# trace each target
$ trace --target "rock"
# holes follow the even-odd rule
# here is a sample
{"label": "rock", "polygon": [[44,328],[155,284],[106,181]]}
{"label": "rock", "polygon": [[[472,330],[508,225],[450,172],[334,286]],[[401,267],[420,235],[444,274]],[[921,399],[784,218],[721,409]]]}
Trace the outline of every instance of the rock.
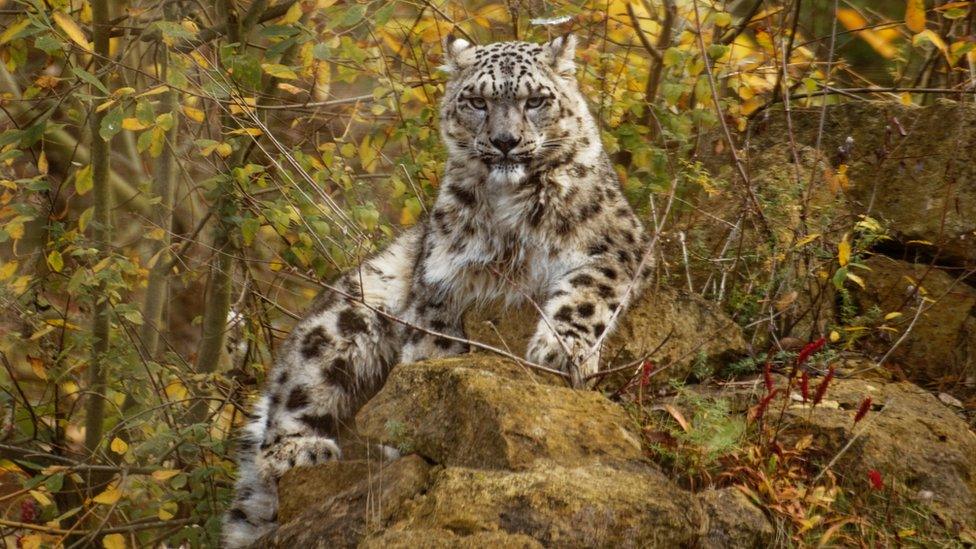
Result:
{"label": "rock", "polygon": [[279,529],[255,543],[255,547],[306,547],[313,548],[356,547],[364,536],[385,526],[397,516],[405,502],[427,487],[429,467],[423,459],[417,456],[407,456],[388,463],[373,461],[342,461],[295,469],[286,473],[279,483]]}
{"label": "rock", "polygon": [[674,547],[691,545],[698,537],[702,519],[700,507],[692,495],[674,484],[661,473],[648,466],[635,467],[631,470],[614,469],[600,464],[571,467],[539,462],[532,470],[513,472],[448,467],[439,474],[426,494],[418,499],[406,522],[412,527],[441,528],[461,534],[500,530],[529,536],[547,547]]}
{"label": "rock", "polygon": [[596,392],[575,390],[553,385],[557,378],[529,373],[509,360],[490,356],[467,355],[459,357],[398,366],[394,369],[384,387],[358,414],[356,421],[359,430],[365,437],[399,448],[403,452],[416,452],[439,464],[483,468],[527,469],[537,460],[549,460],[558,464],[575,465],[591,460],[607,463],[639,462],[643,460],[639,439],[631,430],[631,422],[624,410]]}
{"label": "rock", "polygon": [[733,488],[722,489],[710,489],[698,494],[708,526],[707,532],[701,542],[701,546],[710,549],[748,547],[769,547],[776,532],[767,517],[740,490]]}
{"label": "rock", "polygon": [[[863,313],[873,307],[878,307],[882,315],[892,312],[901,312],[902,316],[889,323],[903,330],[907,329],[916,314],[918,302],[912,295],[912,280],[924,289],[922,295],[936,301],[926,308],[905,339],[894,351],[891,356],[912,379],[919,381],[945,381],[948,376],[961,381],[976,373],[976,289],[961,282],[940,269],[895,260],[882,256],[873,256],[864,263],[872,270],[862,272],[867,287],[856,294]],[[890,339],[875,342],[878,352],[883,353],[898,339],[899,335],[892,335]]]}
{"label": "rock", "polygon": [[539,549],[543,547],[539,542],[527,536],[519,534],[510,534],[500,531],[480,532],[466,536],[459,536],[448,530],[442,529],[412,529],[408,530],[390,530],[377,537],[367,539],[360,545],[360,549],[413,549],[421,547],[425,549],[455,549],[461,547],[468,549]]}
{"label": "rock", "polygon": [[[829,106],[823,128],[821,149],[835,168],[842,163],[847,164],[849,209],[852,214],[866,214],[886,221],[900,242],[925,241],[922,249],[931,255],[938,250],[939,260],[971,265],[976,264],[976,105],[945,101],[924,107],[907,106],[891,102],[857,102]],[[799,146],[814,146],[820,133],[821,107],[799,108],[793,107],[788,121],[782,109],[772,110],[753,127],[750,149],[761,150],[768,145],[783,142],[783,136],[792,135]],[[845,155],[838,151],[848,147],[851,151]],[[851,145],[844,145],[850,137]]]}
{"label": "rock", "polygon": [[[747,352],[747,346],[740,327],[716,305],[696,295],[665,288],[653,288],[646,290],[632,305],[607,341],[602,354],[604,360],[603,369],[624,365],[647,357],[659,366],[671,364],[666,374],[651,378],[656,385],[665,385],[669,379],[686,379],[693,376],[703,377]],[[469,315],[466,319],[465,328],[470,339],[505,349],[523,357],[526,345],[535,329],[539,313],[529,306],[511,310],[495,308]]]}
{"label": "rock", "polygon": [[[941,518],[951,531],[964,527],[976,530],[976,436],[958,416],[929,393],[910,383],[884,383],[860,380],[833,380],[825,397],[837,407],[819,406],[812,411],[805,405],[796,402],[786,410],[791,422],[791,432],[797,436],[814,435],[813,446],[824,450],[824,464],[840,454],[833,469],[850,489],[862,492],[868,489],[868,470],[878,470],[885,482],[905,494],[930,493],[930,498],[916,501]],[[852,418],[866,396],[872,397],[872,411],[855,427]],[[852,445],[844,449],[856,433],[860,433]]]}

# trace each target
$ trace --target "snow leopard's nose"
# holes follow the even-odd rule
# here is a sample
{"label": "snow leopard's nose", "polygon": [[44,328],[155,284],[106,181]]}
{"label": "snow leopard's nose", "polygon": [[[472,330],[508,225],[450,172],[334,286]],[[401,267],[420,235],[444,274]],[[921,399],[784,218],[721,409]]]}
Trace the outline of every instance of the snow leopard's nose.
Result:
{"label": "snow leopard's nose", "polygon": [[516,147],[522,139],[509,133],[503,133],[496,136],[492,136],[489,140],[492,145],[504,154],[506,154]]}

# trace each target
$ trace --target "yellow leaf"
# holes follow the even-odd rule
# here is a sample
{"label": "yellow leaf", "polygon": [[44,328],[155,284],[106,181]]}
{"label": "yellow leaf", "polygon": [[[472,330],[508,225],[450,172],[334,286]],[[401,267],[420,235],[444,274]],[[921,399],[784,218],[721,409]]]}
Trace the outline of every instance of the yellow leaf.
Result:
{"label": "yellow leaf", "polygon": [[202,110],[184,105],[182,108],[183,113],[190,119],[196,122],[201,123],[205,120],[205,114]]}
{"label": "yellow leaf", "polygon": [[748,116],[753,113],[761,107],[764,103],[763,99],[758,96],[754,96],[743,102],[740,107],[740,111],[743,116]]}
{"label": "yellow leaf", "polygon": [[919,33],[925,30],[926,22],[925,4],[924,0],[906,0],[905,23],[907,28],[914,33]]}
{"label": "yellow leaf", "polygon": [[103,549],[126,549],[126,541],[124,536],[119,533],[112,533],[114,534],[109,534],[103,537],[102,542]]}
{"label": "yellow leaf", "polygon": [[24,473],[23,469],[15,463],[7,459],[0,459],[0,471],[11,472],[11,473],[22,474]]}
{"label": "yellow leaf", "polygon": [[819,233],[813,233],[803,238],[796,243],[795,247],[798,248],[810,243],[819,238],[822,235]]}
{"label": "yellow leaf", "polygon": [[80,214],[78,222],[78,227],[80,232],[84,233],[93,216],[94,211],[94,207],[89,207]]}
{"label": "yellow leaf", "polygon": [[113,485],[93,498],[93,502],[106,505],[113,505],[121,498],[122,492],[117,486]]}
{"label": "yellow leaf", "polygon": [[299,94],[303,92],[303,89],[285,82],[281,82],[277,84],[278,89],[294,94]]}
{"label": "yellow leaf", "polygon": [[263,134],[262,130],[257,128],[249,127],[247,128],[242,128],[228,132],[229,135],[246,135],[250,136],[255,137],[259,136]]}
{"label": "yellow leaf", "polygon": [[54,21],[64,32],[70,39],[85,50],[91,52],[92,48],[84,32],[81,28],[70,16],[63,12],[57,11],[51,15]]}
{"label": "yellow leaf", "polygon": [[16,272],[18,265],[18,261],[11,261],[0,265],[0,281],[5,280],[9,278]]}
{"label": "yellow leaf", "polygon": [[43,360],[37,357],[27,356],[28,360],[32,370],[37,377],[43,380],[47,380],[48,376],[44,366]]}
{"label": "yellow leaf", "polygon": [[831,342],[837,342],[840,338],[840,334],[836,331],[831,331],[829,335],[829,338]]}
{"label": "yellow leaf", "polygon": [[219,143],[215,148],[216,153],[223,158],[228,158],[233,151],[231,145],[227,143]]}
{"label": "yellow leaf", "polygon": [[22,222],[16,221],[10,221],[4,228],[8,234],[11,239],[16,241],[23,237],[24,233],[24,226]]}
{"label": "yellow leaf", "polygon": [[16,35],[26,28],[30,23],[30,19],[25,18],[8,27],[0,36],[0,45],[6,44],[8,42]]}
{"label": "yellow leaf", "polygon": [[164,521],[169,520],[174,517],[178,509],[177,503],[173,502],[167,502],[162,505],[157,511],[157,515],[159,519]]}
{"label": "yellow leaf", "polygon": [[165,387],[164,391],[171,402],[172,401],[176,401],[184,399],[188,393],[186,387],[179,381],[173,381]]}
{"label": "yellow leaf", "polygon": [[926,41],[931,43],[937,47],[941,51],[945,54],[948,51],[948,47],[942,38],[936,33],[930,29],[925,29],[914,36],[912,40],[913,45],[917,46],[921,43]]}
{"label": "yellow leaf", "polygon": [[887,314],[886,314],[884,318],[886,321],[894,319],[903,316],[903,313],[899,312],[891,312]]}
{"label": "yellow leaf", "polygon": [[136,131],[143,130],[151,126],[149,124],[145,124],[137,118],[132,117],[122,119],[122,128],[127,130]]}
{"label": "yellow leaf", "polygon": [[47,542],[46,536],[39,534],[33,534],[31,535],[26,535],[19,539],[20,545],[23,549],[40,549],[45,546],[45,542]]}
{"label": "yellow leaf", "polygon": [[848,272],[846,276],[849,279],[854,282],[862,288],[866,288],[864,280],[859,276],[853,273]]}
{"label": "yellow leaf", "polygon": [[161,481],[165,481],[175,476],[181,472],[179,470],[169,469],[165,469],[154,471],[151,475],[154,480]]}
{"label": "yellow leaf", "polygon": [[297,22],[302,16],[302,11],[301,2],[295,2],[281,18],[278,22],[278,24],[287,25]]}
{"label": "yellow leaf", "polygon": [[123,440],[115,436],[110,445],[110,449],[114,452],[120,455],[125,454],[128,449],[128,444]]}
{"label": "yellow leaf", "polygon": [[39,156],[37,162],[37,169],[40,174],[47,175],[49,170],[49,164],[46,156],[46,152],[42,151]]}
{"label": "yellow leaf", "polygon": [[359,151],[359,158],[361,166],[369,173],[373,173],[375,170],[374,162],[377,157],[377,152],[372,145],[370,136],[367,135],[360,144]]}
{"label": "yellow leaf", "polygon": [[93,188],[93,179],[92,166],[88,164],[77,171],[75,175],[75,186],[76,192],[80,195],[84,195]]}
{"label": "yellow leaf", "polygon": [[276,78],[290,80],[298,78],[297,74],[287,66],[279,64],[266,64],[261,65],[262,69],[269,75]]}
{"label": "yellow leaf", "polygon": [[189,19],[183,19],[181,22],[181,26],[187,31],[195,36],[199,32],[199,28],[197,24],[193,20]]}
{"label": "yellow leaf", "polygon": [[38,490],[29,490],[30,495],[43,507],[45,507],[53,504],[52,500],[48,496],[42,492]]}
{"label": "yellow leaf", "polygon": [[838,246],[838,259],[840,266],[846,266],[849,262],[850,257],[851,253],[851,246],[846,233]]}
{"label": "yellow leaf", "polygon": [[63,258],[60,252],[56,250],[52,250],[48,255],[46,259],[49,267],[55,272],[60,273],[64,267],[64,263]]}
{"label": "yellow leaf", "polygon": [[151,138],[148,150],[152,158],[157,158],[162,152],[165,144],[166,136],[166,130],[158,125],[152,128]]}
{"label": "yellow leaf", "polygon": [[118,101],[115,99],[110,99],[100,104],[95,108],[96,112],[101,112],[109,108]]}
{"label": "yellow leaf", "polygon": [[837,18],[846,29],[850,31],[855,31],[858,36],[866,42],[878,53],[883,57],[887,59],[893,58],[898,53],[896,48],[890,44],[890,39],[885,36],[865,27],[869,26],[868,21],[855,10],[847,8],[841,8],[837,10]]}
{"label": "yellow leaf", "polygon": [[167,92],[170,86],[163,84],[150,89],[136,96],[138,98],[156,95]]}

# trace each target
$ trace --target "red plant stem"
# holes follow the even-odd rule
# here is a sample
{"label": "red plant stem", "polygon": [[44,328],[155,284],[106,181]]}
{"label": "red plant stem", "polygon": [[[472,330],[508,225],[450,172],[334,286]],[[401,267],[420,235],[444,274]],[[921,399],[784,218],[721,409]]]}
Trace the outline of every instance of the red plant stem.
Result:
{"label": "red plant stem", "polygon": [[828,372],[817,387],[813,400],[813,406],[815,406],[821,402],[826,392],[830,382],[833,378],[835,373],[835,366],[830,366]]}
{"label": "red plant stem", "polygon": [[810,356],[826,344],[826,338],[822,337],[809,343],[801,349],[797,357],[797,364],[802,365],[808,360]]}
{"label": "red plant stem", "polygon": [[855,425],[864,418],[870,409],[872,402],[871,396],[868,396],[863,399],[854,418],[854,423]]}

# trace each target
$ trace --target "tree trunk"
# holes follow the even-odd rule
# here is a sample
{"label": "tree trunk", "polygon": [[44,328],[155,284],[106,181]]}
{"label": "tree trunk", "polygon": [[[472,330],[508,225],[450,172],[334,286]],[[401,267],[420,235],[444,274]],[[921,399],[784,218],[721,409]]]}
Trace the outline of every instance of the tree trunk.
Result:
{"label": "tree trunk", "polygon": [[[142,314],[143,324],[140,330],[140,338],[143,349],[143,356],[148,360],[156,357],[162,325],[162,314],[168,291],[171,237],[173,226],[174,193],[176,185],[176,149],[179,125],[179,92],[171,88],[162,99],[162,112],[171,112],[173,117],[173,124],[166,137],[166,143],[155,165],[155,178],[153,184],[153,195],[160,197],[160,202],[153,212],[151,218],[156,228],[164,230],[161,240],[154,241],[150,251],[155,262],[150,272]],[[160,65],[162,78],[165,82],[167,77],[169,53],[164,50]],[[167,20],[175,20],[175,4],[167,3],[163,9]]]}
{"label": "tree trunk", "polygon": [[[86,425],[85,444],[87,449],[93,453],[101,441],[103,430],[107,373],[106,360],[110,344],[111,310],[106,291],[101,293],[93,311],[92,356],[88,371],[88,391],[86,411]],[[93,242],[103,259],[111,254],[112,239],[111,214],[111,189],[109,181],[109,143],[100,136],[99,132],[105,112],[97,112],[95,108],[99,102],[96,98],[91,105],[90,123],[91,133],[91,159],[94,203],[93,220]],[[105,86],[109,85],[107,69],[109,58],[109,27],[108,0],[93,0],[91,4],[93,40],[94,44],[93,71]]]}

